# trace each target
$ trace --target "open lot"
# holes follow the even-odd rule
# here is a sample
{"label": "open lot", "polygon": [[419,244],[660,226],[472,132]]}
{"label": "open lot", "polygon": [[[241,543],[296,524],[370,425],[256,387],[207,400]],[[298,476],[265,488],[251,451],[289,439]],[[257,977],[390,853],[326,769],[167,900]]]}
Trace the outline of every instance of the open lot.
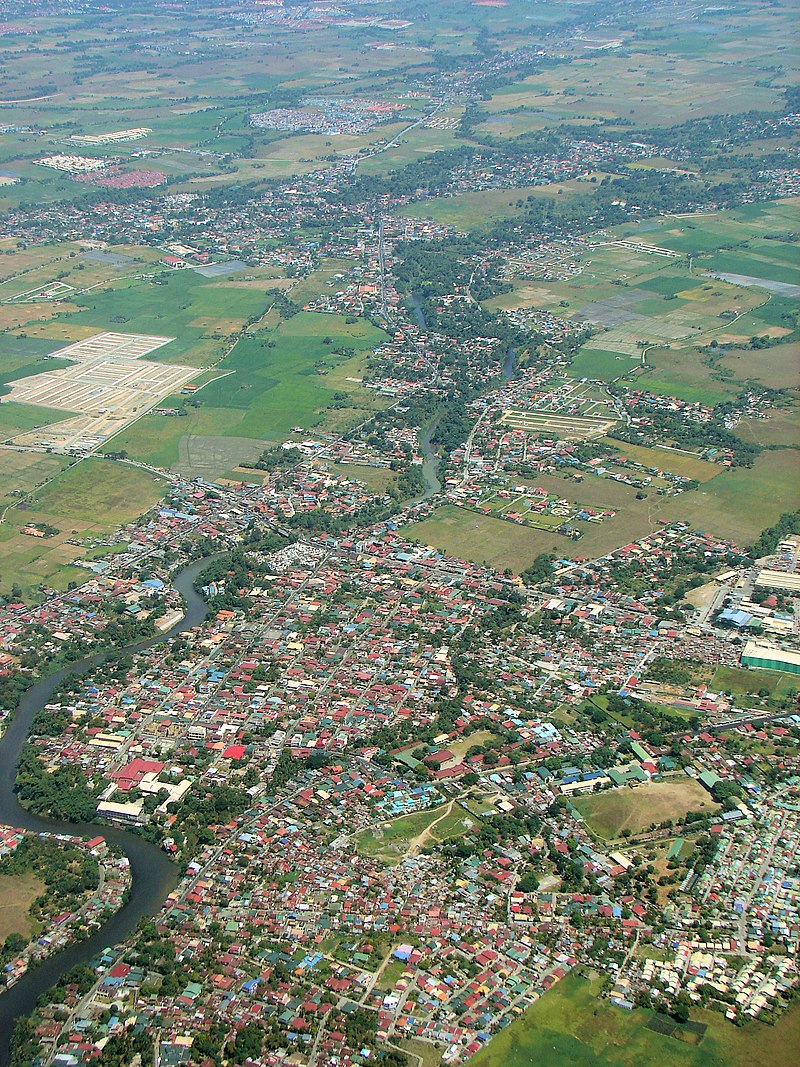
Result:
{"label": "open lot", "polygon": [[679,821],[690,811],[712,811],[718,808],[706,790],[693,779],[684,776],[662,782],[655,782],[633,788],[626,787],[575,799],[574,804],[594,832],[604,839],[616,839],[625,829],[635,835],[649,828],[651,824],[668,820]]}
{"label": "open lot", "polygon": [[33,925],[29,917],[30,906],[46,887],[31,871],[22,874],[8,875],[0,875],[0,944],[12,933],[20,934],[27,939],[33,932]]}
{"label": "open lot", "polygon": [[0,449],[0,515],[9,506],[60,472],[68,463],[67,458],[35,452],[19,451],[15,449]]}
{"label": "open lot", "polygon": [[520,214],[528,197],[537,195],[554,196],[564,192],[589,192],[594,188],[588,175],[584,180],[547,185],[525,186],[513,189],[489,189],[476,192],[461,193],[445,198],[440,197],[420,200],[401,211],[402,216],[417,218],[429,218],[443,224],[452,226],[460,231],[466,231]]}
{"label": "open lot", "polygon": [[750,468],[741,467],[724,471],[710,482],[694,491],[665,502],[661,509],[661,517],[671,520],[684,519],[697,529],[706,530],[732,539],[741,545],[748,545],[766,528],[774,524],[783,512],[796,509],[800,503],[800,486],[798,453],[792,449],[761,453]]}
{"label": "open lot", "polygon": [[734,696],[743,696],[758,693],[765,689],[769,694],[786,692],[797,687],[795,676],[784,672],[760,669],[753,669],[718,666],[710,683],[713,690],[729,693]]}
{"label": "open lot", "polygon": [[391,865],[399,863],[410,851],[457,836],[470,826],[475,826],[476,819],[457,803],[451,802],[424,811],[401,817],[360,833],[356,840],[357,849],[364,855],[372,857]]}
{"label": "open lot", "polygon": [[757,350],[745,349],[729,351],[721,359],[721,365],[730,370],[737,379],[744,381],[751,379],[770,388],[779,389],[797,389],[800,369],[800,342],[789,342],[769,348]]}

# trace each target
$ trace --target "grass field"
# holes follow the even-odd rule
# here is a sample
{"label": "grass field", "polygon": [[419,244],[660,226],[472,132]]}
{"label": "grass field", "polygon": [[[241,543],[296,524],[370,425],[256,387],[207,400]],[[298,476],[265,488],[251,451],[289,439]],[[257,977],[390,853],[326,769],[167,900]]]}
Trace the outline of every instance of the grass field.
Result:
{"label": "grass field", "polygon": [[779,671],[718,666],[711,682],[711,688],[715,691],[725,692],[737,696],[756,694],[764,689],[769,693],[785,693],[792,689],[797,689],[799,684],[796,676]]}
{"label": "grass field", "polygon": [[570,974],[548,992],[521,1017],[489,1042],[471,1061],[477,1067],[637,1067],[656,1063],[663,1067],[750,1067],[755,1061],[784,1066],[794,1062],[794,1052],[800,1039],[800,1009],[796,1004],[773,1028],[753,1021],[740,1029],[725,1021],[719,1014],[701,1010],[692,1011],[692,1020],[709,1026],[698,1046],[646,1029],[653,1012],[637,1009],[629,1013],[598,999],[603,980],[589,980]]}
{"label": "grass field", "polygon": [[553,551],[557,548],[564,550],[573,543],[560,536],[484,516],[450,505],[446,505],[437,509],[432,517],[406,527],[403,532],[413,540],[426,545],[431,545],[447,554],[476,561],[500,569],[508,567],[518,573],[530,565],[540,552]]}
{"label": "grass field", "polygon": [[[86,578],[86,572],[69,565],[83,554],[81,540],[94,533],[103,533],[133,519],[156,503],[164,489],[164,482],[146,472],[118,463],[89,458],[60,473],[40,490],[33,492],[27,504],[10,509],[0,527],[0,592],[6,593],[14,583],[19,584],[24,594],[29,595],[42,583],[60,589],[66,588],[68,581]],[[51,538],[37,539],[23,534],[19,531],[28,521],[47,522],[60,532]]]}
{"label": "grass field", "polygon": [[798,369],[800,365],[800,342],[790,342],[769,348],[757,350],[735,350],[727,352],[720,361],[722,366],[731,371],[736,378],[743,381],[752,379],[770,388],[779,389],[796,389],[798,385]]}
{"label": "grass field", "polygon": [[147,472],[118,463],[96,459],[88,459],[74,465],[33,496],[31,506],[27,510],[65,520],[85,522],[87,516],[92,516],[92,527],[113,528],[135,517],[156,503],[164,488],[164,482]]}
{"label": "grass field", "polygon": [[574,358],[570,366],[570,373],[577,379],[587,378],[607,382],[613,381],[634,370],[641,364],[638,356],[632,356],[591,346],[584,346]]}
{"label": "grass field", "polygon": [[14,450],[0,450],[0,515],[11,504],[60,472],[68,463],[67,459],[58,456],[32,452],[22,452]]}
{"label": "grass field", "polygon": [[7,441],[27,431],[64,420],[71,416],[70,412],[14,402],[0,403],[0,441]]}
{"label": "grass field", "polygon": [[423,199],[402,210],[401,214],[406,217],[429,218],[443,224],[452,226],[461,231],[466,231],[520,214],[525,207],[527,197],[540,195],[555,196],[562,192],[590,192],[594,187],[587,176],[586,180],[541,186],[524,186],[513,189],[489,189],[478,192],[460,193],[451,197]]}
{"label": "grass field", "polygon": [[800,447],[800,405],[795,405],[790,408],[777,410],[770,413],[767,419],[743,419],[736,427],[736,434],[746,441],[751,441],[762,446]]}
{"label": "grass field", "polygon": [[235,274],[230,280],[206,279],[191,270],[158,273],[158,281],[127,277],[73,298],[74,311],[39,325],[31,324],[25,329],[31,337],[72,340],[91,333],[114,329],[129,333],[155,334],[175,338],[158,352],[155,360],[200,367],[210,364],[223,355],[225,338],[239,331],[250,317],[263,313],[273,300],[266,292],[269,282],[265,280],[260,290],[238,283]]}
{"label": "grass field", "polygon": [[719,465],[708,462],[692,455],[675,450],[656,446],[651,448],[632,444],[614,439],[605,439],[605,443],[611,445],[616,452],[649,468],[653,466],[704,483],[708,482],[720,475],[722,469]]}
{"label": "grass field", "polygon": [[20,874],[12,875],[0,875],[0,944],[9,934],[16,933],[28,938],[34,932],[29,915],[30,906],[46,887],[31,871]]}
{"label": "grass field", "polygon": [[444,841],[459,835],[470,825],[475,825],[475,818],[457,803],[453,802],[392,820],[377,827],[363,831],[356,837],[356,846],[362,854],[392,865],[399,863],[412,847],[420,847]]}
{"label": "grass field", "polygon": [[661,510],[661,517],[672,520],[684,519],[696,528],[730,538],[742,545],[749,544],[766,528],[772,525],[783,512],[795,509],[800,503],[799,455],[793,450],[762,452],[750,469],[742,467],[723,472],[709,483],[692,492],[665,502]]}
{"label": "grass field", "polygon": [[574,801],[574,805],[580,812],[593,832],[606,839],[618,838],[624,829],[635,835],[645,830],[651,825],[668,819],[676,821],[682,819],[688,811],[712,811],[718,808],[706,790],[691,778],[682,777],[663,782],[651,783],[633,788],[616,789],[595,795],[580,797]]}

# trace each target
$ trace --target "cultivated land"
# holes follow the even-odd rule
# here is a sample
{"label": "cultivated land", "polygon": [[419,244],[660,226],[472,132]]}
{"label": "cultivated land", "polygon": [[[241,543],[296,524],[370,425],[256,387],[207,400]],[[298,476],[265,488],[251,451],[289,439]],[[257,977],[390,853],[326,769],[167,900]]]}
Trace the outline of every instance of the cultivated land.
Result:
{"label": "cultivated land", "polygon": [[718,808],[704,788],[691,778],[681,778],[575,798],[574,804],[594,832],[602,838],[616,839],[626,830],[635,835],[647,830],[652,824],[668,820],[681,821],[689,811],[712,811]]}
{"label": "cultivated land", "polygon": [[[60,473],[49,464],[40,473],[51,478],[41,489],[35,490],[18,506],[7,508],[0,529],[0,594],[7,594],[13,584],[18,584],[26,596],[33,595],[41,584],[64,590],[70,580],[85,579],[87,572],[70,564],[87,553],[83,543],[91,536],[104,534],[135,518],[157,502],[164,490],[164,482],[143,470],[94,458],[79,462]],[[22,534],[21,529],[29,522],[44,523],[59,531],[44,539]],[[18,486],[31,478],[31,471],[18,468],[11,473]],[[40,464],[55,458],[37,455]]]}
{"label": "cultivated land", "polygon": [[658,1062],[668,1067],[746,1067],[754,1057],[782,1064],[791,1063],[795,1041],[800,1037],[800,1011],[795,1006],[774,1028],[753,1022],[740,1029],[722,1020],[718,1014],[702,1011],[694,1012],[691,1018],[708,1027],[699,1045],[694,1046],[684,1039],[659,1034],[646,1027],[654,1013],[641,1010],[628,1012],[597,999],[603,982],[569,975],[476,1056],[472,1062],[478,1067],[527,1067],[533,1063],[548,1067],[561,1067],[566,1063],[580,1067],[637,1067],[641,1064]]}

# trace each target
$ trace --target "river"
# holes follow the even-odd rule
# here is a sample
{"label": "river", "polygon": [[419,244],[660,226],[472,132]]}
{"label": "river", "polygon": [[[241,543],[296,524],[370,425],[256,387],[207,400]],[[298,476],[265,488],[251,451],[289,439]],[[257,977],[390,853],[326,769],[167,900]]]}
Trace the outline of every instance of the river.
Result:
{"label": "river", "polygon": [[433,449],[431,441],[440,417],[437,413],[422,429],[420,439],[420,446],[423,457],[422,472],[425,482],[425,489],[421,499],[425,500],[439,493],[442,488],[438,475],[440,459]]}
{"label": "river", "polygon": [[[122,942],[144,917],[154,915],[177,884],[178,870],[159,847],[122,828],[98,823],[69,823],[32,815],[18,804],[14,789],[18,760],[35,715],[51,700],[55,691],[68,676],[94,668],[112,653],[100,653],[60,669],[37,682],[25,692],[14,717],[0,741],[0,823],[37,832],[46,831],[88,838],[101,834],[109,844],[127,856],[131,865],[132,885],[128,902],[86,940],[69,946],[31,968],[15,985],[0,994],[0,1067],[7,1067],[10,1061],[10,1040],[17,1020],[33,1011],[40,996],[48,991],[64,973],[79,964],[87,964],[108,947]],[[175,576],[174,585],[185,599],[185,616],[165,633],[131,645],[122,651],[135,652],[156,645],[202,622],[208,609],[194,588],[194,579],[215,556],[193,561]]]}

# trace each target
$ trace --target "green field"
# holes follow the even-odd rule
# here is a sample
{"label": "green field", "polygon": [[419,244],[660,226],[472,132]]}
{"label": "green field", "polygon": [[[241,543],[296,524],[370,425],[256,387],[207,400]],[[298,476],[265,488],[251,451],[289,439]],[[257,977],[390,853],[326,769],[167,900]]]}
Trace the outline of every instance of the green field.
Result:
{"label": "green field", "polygon": [[[344,317],[302,312],[252,336],[245,336],[215,369],[216,378],[197,392],[184,418],[149,415],[114,438],[105,450],[124,450],[134,458],[167,467],[178,463],[181,440],[191,435],[198,438],[209,436],[248,438],[259,442],[285,439],[296,424],[306,428],[357,423],[386,402],[347,378],[361,378],[366,370],[365,360],[374,348],[385,340],[386,335],[362,319],[348,324]],[[182,404],[182,397],[172,397],[165,400],[165,406]],[[350,350],[354,355],[336,355],[335,348]],[[234,456],[219,474],[236,465]],[[195,449],[203,447],[200,441],[195,441]],[[336,400],[334,394],[342,394],[344,399]]]}
{"label": "green field", "polygon": [[10,505],[18,502],[21,496],[26,495],[44,482],[58,474],[70,462],[64,457],[32,452],[24,452],[13,450],[0,450],[0,515]]}
{"label": "green field", "polygon": [[800,503],[800,482],[798,478],[798,459],[795,450],[765,452],[758,456],[751,468],[740,467],[724,471],[707,484],[692,492],[665,502],[661,510],[661,517],[672,520],[684,519],[696,528],[710,531],[720,536],[730,538],[742,545],[747,545],[759,535],[762,530],[772,525],[783,512],[795,509]]}
{"label": "green field", "polygon": [[[97,459],[87,459],[75,464],[53,478],[42,488],[33,492],[25,504],[7,511],[4,521],[0,525],[0,593],[7,593],[13,584],[18,584],[26,595],[33,594],[41,583],[60,589],[66,588],[69,581],[85,579],[88,572],[71,566],[72,561],[83,556],[82,541],[93,534],[105,533],[137,517],[156,503],[163,492],[165,483],[147,472],[119,463]],[[56,535],[43,539],[33,538],[19,532],[30,521],[47,523],[59,531]],[[39,469],[38,475],[54,474],[52,467]],[[39,461],[55,458],[36,456]]]}
{"label": "green field", "polygon": [[587,378],[607,382],[613,381],[634,370],[640,365],[640,358],[588,346],[584,346],[571,362],[570,373],[577,379]]}
{"label": "green field", "polygon": [[14,402],[0,403],[0,440],[6,441],[32,429],[64,420],[70,417],[70,412]]}
{"label": "green field", "polygon": [[489,189],[478,192],[461,193],[450,197],[423,199],[404,209],[401,214],[407,217],[432,219],[440,223],[452,226],[461,231],[467,231],[520,214],[526,205],[526,198],[539,195],[555,196],[562,192],[590,192],[594,187],[588,177],[582,181],[539,186],[523,186],[512,189]]}
{"label": "green field", "polygon": [[446,505],[437,509],[431,517],[404,528],[404,533],[413,540],[426,545],[430,545],[449,555],[469,559],[500,569],[508,567],[518,573],[530,565],[539,553],[563,546],[562,552],[574,544],[565,538],[482,515],[451,505]]}
{"label": "green field", "polygon": [[256,289],[242,282],[234,275],[231,281],[207,279],[190,270],[159,272],[154,280],[127,277],[74,298],[73,303],[77,310],[36,326],[27,326],[28,334],[42,338],[64,337],[65,341],[110,329],[130,333],[151,334],[175,338],[154,354],[154,360],[202,367],[218,360],[226,349],[225,340],[239,331],[251,317],[263,314],[273,301],[267,292],[268,280]]}
{"label": "green field", "polygon": [[734,696],[742,696],[756,694],[764,690],[770,694],[784,694],[800,685],[796,676],[779,671],[718,666],[711,682],[711,688],[716,691],[728,693]]}
{"label": "green field", "polygon": [[657,1063],[665,1067],[750,1067],[755,1062],[766,1062],[788,1067],[794,1060],[794,1052],[800,1039],[800,1009],[795,1005],[773,1028],[753,1021],[740,1029],[727,1022],[719,1014],[698,1010],[692,1012],[692,1020],[708,1026],[699,1046],[646,1028],[654,1013],[640,1009],[629,1012],[598,999],[603,980],[588,980],[573,974],[562,980],[523,1015],[490,1041],[471,1061],[477,1067],[637,1067]]}
{"label": "green field", "polygon": [[356,836],[356,846],[363,855],[378,859],[385,863],[394,865],[400,862],[414,844],[418,847],[444,841],[461,834],[470,825],[475,825],[475,818],[457,803],[452,802],[392,820],[362,832]]}
{"label": "green field", "polygon": [[690,811],[712,811],[719,807],[711,799],[707,791],[694,780],[685,776],[667,781],[650,783],[632,788],[625,787],[575,799],[573,803],[594,833],[605,839],[614,839],[619,837],[623,830],[628,830],[635,835],[649,828],[651,824],[668,820],[679,821]]}

